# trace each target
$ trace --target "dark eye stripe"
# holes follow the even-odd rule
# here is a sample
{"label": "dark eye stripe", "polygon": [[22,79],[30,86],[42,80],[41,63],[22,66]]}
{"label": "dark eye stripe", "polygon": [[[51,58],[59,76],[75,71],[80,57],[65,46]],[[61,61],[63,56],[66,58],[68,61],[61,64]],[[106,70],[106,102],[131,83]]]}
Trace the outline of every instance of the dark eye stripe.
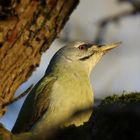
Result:
{"label": "dark eye stripe", "polygon": [[97,47],[99,48],[106,45],[102,44],[98,44]]}
{"label": "dark eye stripe", "polygon": [[89,48],[93,46],[93,44],[87,44],[87,48]]}
{"label": "dark eye stripe", "polygon": [[84,61],[91,57],[93,54],[90,55],[83,58],[80,58],[80,60]]}

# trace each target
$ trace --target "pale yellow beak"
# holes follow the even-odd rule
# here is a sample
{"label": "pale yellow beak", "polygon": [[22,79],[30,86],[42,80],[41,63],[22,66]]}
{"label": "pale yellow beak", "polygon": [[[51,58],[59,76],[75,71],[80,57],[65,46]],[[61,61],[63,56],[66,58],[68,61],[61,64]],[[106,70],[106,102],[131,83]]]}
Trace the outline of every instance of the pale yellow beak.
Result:
{"label": "pale yellow beak", "polygon": [[117,42],[115,43],[104,45],[100,45],[102,46],[98,47],[99,51],[106,52],[104,53],[108,52],[108,51],[113,49],[119,46],[120,46],[121,42]]}

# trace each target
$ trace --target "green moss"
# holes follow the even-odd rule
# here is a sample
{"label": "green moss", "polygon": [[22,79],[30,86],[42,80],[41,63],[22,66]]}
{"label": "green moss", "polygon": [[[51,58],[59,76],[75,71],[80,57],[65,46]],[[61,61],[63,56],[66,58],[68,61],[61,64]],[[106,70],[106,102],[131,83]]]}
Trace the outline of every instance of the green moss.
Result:
{"label": "green moss", "polygon": [[121,95],[120,96],[118,95],[109,96],[102,100],[101,104],[100,105],[110,104],[114,103],[112,104],[116,103],[114,104],[118,103],[116,104],[121,103],[121,104],[132,103],[140,103],[140,93],[138,92],[134,92],[125,94],[124,93]]}
{"label": "green moss", "polygon": [[92,139],[95,138],[93,139],[103,140],[101,139],[108,140],[127,140],[131,139],[138,140],[140,139],[140,115],[140,93],[131,93],[127,94],[117,95],[110,96],[105,98],[97,108],[94,114],[93,113],[92,124],[92,132],[94,132]]}

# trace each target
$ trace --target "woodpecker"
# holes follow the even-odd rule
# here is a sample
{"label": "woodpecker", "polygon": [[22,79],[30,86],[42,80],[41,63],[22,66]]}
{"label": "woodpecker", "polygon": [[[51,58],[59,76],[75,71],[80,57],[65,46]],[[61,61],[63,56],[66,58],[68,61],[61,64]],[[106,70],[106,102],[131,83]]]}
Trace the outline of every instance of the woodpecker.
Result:
{"label": "woodpecker", "polygon": [[45,126],[49,128],[57,125],[64,120],[68,120],[67,122],[63,123],[61,127],[66,127],[72,125],[79,126],[88,121],[91,115],[92,111],[84,112],[79,116],[69,119],[68,118],[76,111],[87,108],[93,106],[94,98],[92,88],[90,81],[90,75],[92,70],[105,53],[112,49],[117,47],[121,43],[116,43],[104,45],[89,44],[84,42],[76,42],[65,46],[58,50],[51,60],[45,74],[40,81],[36,84],[27,97],[21,109],[16,122],[13,128],[12,132],[16,134],[21,132],[25,132],[39,128],[38,131],[41,131],[42,126],[46,125]]}

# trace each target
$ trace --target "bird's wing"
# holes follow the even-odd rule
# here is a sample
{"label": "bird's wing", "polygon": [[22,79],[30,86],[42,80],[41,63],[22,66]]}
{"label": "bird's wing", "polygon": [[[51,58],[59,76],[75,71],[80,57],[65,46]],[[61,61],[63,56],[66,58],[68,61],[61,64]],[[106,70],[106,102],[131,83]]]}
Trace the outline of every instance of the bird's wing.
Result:
{"label": "bird's wing", "polygon": [[35,121],[39,119],[44,113],[48,108],[50,101],[49,103],[50,99],[50,95],[52,88],[53,85],[57,78],[55,77],[50,77],[52,78],[47,79],[49,78],[44,78],[43,82],[40,83],[39,87],[38,87],[36,92],[37,94],[35,95],[34,106],[35,108],[34,109],[38,111],[35,111],[35,113],[33,117]]}
{"label": "bird's wing", "polygon": [[12,130],[13,133],[18,133],[25,132],[31,129],[31,128],[40,117],[44,115],[43,114],[48,108],[50,102],[49,101],[50,94],[54,83],[56,81],[57,77],[52,77],[46,77],[41,79],[32,90],[27,97],[21,109],[16,122]]}

